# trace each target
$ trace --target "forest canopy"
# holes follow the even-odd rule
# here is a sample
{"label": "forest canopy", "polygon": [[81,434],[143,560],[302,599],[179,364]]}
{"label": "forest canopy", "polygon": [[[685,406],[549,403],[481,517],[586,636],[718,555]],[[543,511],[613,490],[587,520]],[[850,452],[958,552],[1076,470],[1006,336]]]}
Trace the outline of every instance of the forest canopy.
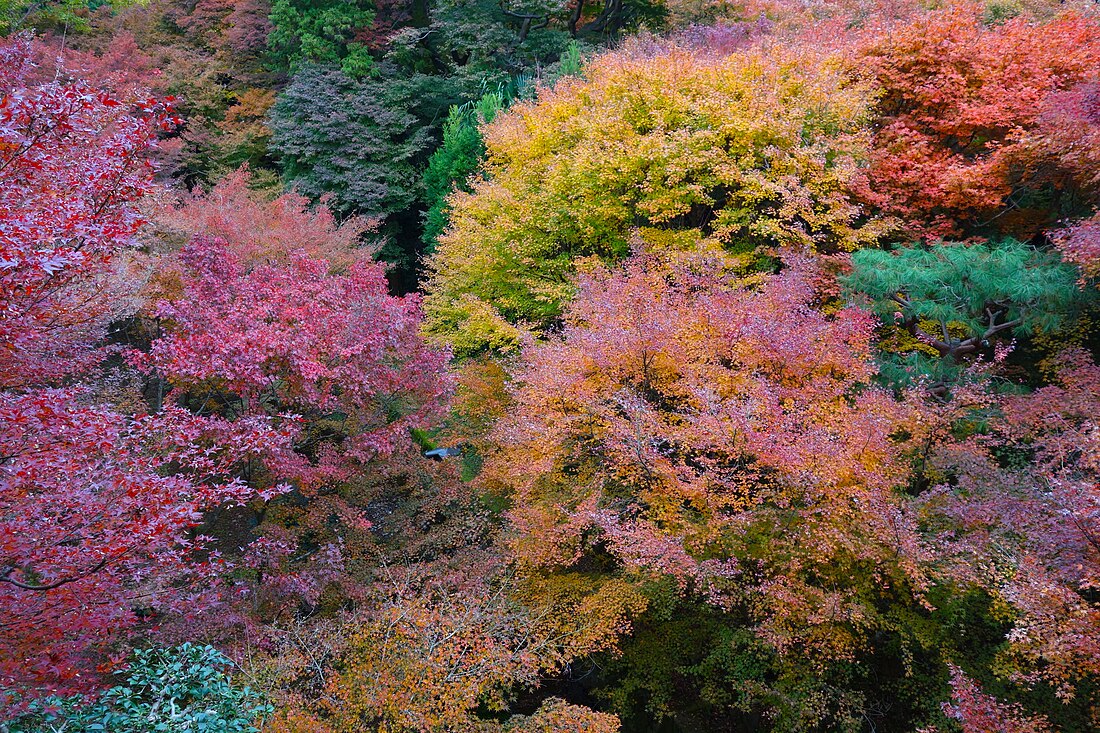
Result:
{"label": "forest canopy", "polygon": [[0,0],[0,730],[6,733],[208,731],[267,733],[673,733],[704,732],[1076,733],[1100,728],[1100,8],[1090,0],[685,3],[681,0],[146,0],[135,2]]}

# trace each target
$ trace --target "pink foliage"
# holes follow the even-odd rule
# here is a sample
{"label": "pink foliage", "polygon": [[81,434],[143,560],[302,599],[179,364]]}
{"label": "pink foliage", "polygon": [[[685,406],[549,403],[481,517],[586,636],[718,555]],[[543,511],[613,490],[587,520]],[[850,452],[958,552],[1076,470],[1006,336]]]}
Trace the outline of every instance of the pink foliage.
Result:
{"label": "pink foliage", "polygon": [[1092,192],[1100,191],[1100,81],[1093,81],[1076,86],[1066,91],[1052,94],[1044,101],[1031,142],[1059,161],[1062,167],[1071,173],[1081,187]]}
{"label": "pink foliage", "polygon": [[[944,558],[954,556],[961,560],[955,575],[967,581],[985,584],[1013,605],[1019,614],[1009,639],[1015,652],[1038,672],[1021,673],[1021,679],[1047,679],[1063,697],[1072,696],[1075,682],[1083,675],[1100,673],[1100,608],[1094,600],[1100,583],[1100,370],[1083,351],[1069,350],[1056,361],[1056,382],[1031,394],[1002,399],[992,434],[975,436],[944,446],[935,464],[957,476],[957,486],[941,486],[924,500],[950,519],[955,531],[944,535]],[[1027,456],[1027,461],[1005,464],[1005,453]]]}
{"label": "pink foliage", "polygon": [[207,192],[197,189],[179,203],[158,215],[157,223],[189,239],[194,236],[220,237],[245,266],[285,261],[291,252],[301,250],[311,257],[326,260],[336,269],[344,269],[354,261],[372,258],[373,248],[359,244],[361,236],[374,227],[377,223],[357,216],[339,222],[329,208],[323,204],[312,206],[307,198],[293,192],[284,193],[273,199],[251,189],[252,176],[245,167],[228,175]]}
{"label": "pink foliage", "polygon": [[1100,215],[1053,233],[1052,237],[1055,244],[1062,254],[1064,259],[1078,266],[1086,276],[1093,277],[1100,276]]}
{"label": "pink foliage", "polygon": [[952,704],[944,704],[944,712],[948,717],[958,721],[964,733],[1050,733],[1051,728],[1044,718],[1028,717],[1019,706],[1003,704],[994,697],[984,693],[978,684],[964,674],[958,667],[951,666]]}
{"label": "pink foliage", "polygon": [[197,237],[183,251],[184,289],[182,297],[161,303],[157,313],[169,325],[169,333],[154,343],[148,362],[175,384],[189,389],[211,384],[231,396],[230,412],[241,417],[293,412],[311,421],[330,415],[346,431],[340,443],[313,447],[320,451],[318,465],[286,469],[306,485],[347,479],[348,472],[380,455],[388,455],[408,440],[408,429],[429,425],[441,412],[448,384],[443,376],[446,354],[428,347],[419,336],[419,303],[415,297],[397,298],[388,295],[384,270],[380,264],[361,262],[352,265],[345,274],[330,274],[328,261],[311,258],[302,251],[290,253],[288,263],[247,268],[221,238]]}
{"label": "pink foliage", "polygon": [[[0,253],[0,387],[7,388],[47,383],[83,369],[99,357],[89,346],[102,338],[107,322],[118,316],[121,297],[129,288],[122,258],[142,220],[133,204],[151,190],[153,169],[148,155],[158,133],[175,123],[170,107],[151,99],[124,101],[81,82],[0,88]],[[18,69],[26,55],[8,48],[0,76],[18,84],[24,72]]]}

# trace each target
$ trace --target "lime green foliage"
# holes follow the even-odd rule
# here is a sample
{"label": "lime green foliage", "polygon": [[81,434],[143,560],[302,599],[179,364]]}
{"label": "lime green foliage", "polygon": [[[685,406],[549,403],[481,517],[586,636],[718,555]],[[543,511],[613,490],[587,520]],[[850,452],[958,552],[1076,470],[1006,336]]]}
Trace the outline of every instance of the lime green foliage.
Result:
{"label": "lime green foliage", "polygon": [[424,199],[429,207],[425,214],[423,240],[428,252],[433,249],[438,237],[443,231],[449,221],[449,206],[446,198],[454,189],[469,191],[467,180],[478,168],[486,151],[479,127],[492,121],[506,103],[503,89],[483,95],[475,102],[452,107],[444,126],[442,144],[433,154],[424,175]]}
{"label": "lime green foliage", "polygon": [[947,384],[957,378],[968,357],[990,349],[994,337],[1019,337],[1052,333],[1065,326],[1069,317],[1087,296],[1077,286],[1077,271],[1054,254],[1010,239],[982,244],[940,243],[927,246],[912,245],[891,251],[863,250],[852,255],[853,273],[842,280],[851,297],[867,296],[874,311],[887,325],[896,324],[905,336],[895,339],[894,353],[887,353],[883,366],[883,375],[896,383],[907,383],[918,377],[931,377],[934,383]]}
{"label": "lime green foliage", "polygon": [[621,259],[636,245],[653,249],[722,248],[735,252],[753,252],[777,246],[811,247],[822,251],[850,250],[876,241],[883,227],[863,220],[845,193],[865,146],[868,90],[850,83],[830,57],[811,58],[776,49],[744,52],[718,60],[675,50],[656,55],[618,52],[598,57],[585,68],[583,79],[565,78],[534,102],[518,104],[483,129],[487,144],[486,179],[474,181],[473,192],[453,194],[451,222],[428,266],[426,309],[428,331],[461,354],[516,347],[524,333],[552,327],[572,293],[571,279],[578,258]]}
{"label": "lime green foliage", "polygon": [[558,72],[559,76],[580,76],[582,69],[582,62],[580,46],[574,39],[561,55],[559,62],[559,67]]}
{"label": "lime green foliage", "polygon": [[293,70],[308,62],[339,64],[345,73],[355,78],[369,75],[373,64],[370,54],[364,46],[350,41],[354,32],[369,25],[374,19],[373,4],[367,0],[273,0],[270,17],[274,27],[268,37],[268,44],[274,55],[285,67]]}
{"label": "lime green foliage", "polygon": [[249,687],[235,687],[227,673],[233,663],[212,647],[186,643],[176,648],[139,650],[134,653],[127,668],[119,673],[125,680],[92,702],[79,695],[65,698],[53,697],[31,703],[29,712],[0,726],[9,733],[47,733],[100,731],[104,733],[257,733],[257,724],[274,711]]}
{"label": "lime green foliage", "polygon": [[[489,123],[517,97],[523,97],[528,86],[526,77],[518,77],[506,91],[502,84],[496,91],[486,93],[479,100],[452,107],[444,127],[442,143],[433,155],[424,174],[425,202],[428,206],[424,216],[423,240],[427,255],[431,253],[450,220],[450,206],[446,198],[455,190],[470,192],[469,178],[483,162],[486,150],[480,128]],[[550,78],[557,79],[566,76],[579,76],[582,68],[580,45],[573,39],[562,53],[556,69],[549,72]]]}

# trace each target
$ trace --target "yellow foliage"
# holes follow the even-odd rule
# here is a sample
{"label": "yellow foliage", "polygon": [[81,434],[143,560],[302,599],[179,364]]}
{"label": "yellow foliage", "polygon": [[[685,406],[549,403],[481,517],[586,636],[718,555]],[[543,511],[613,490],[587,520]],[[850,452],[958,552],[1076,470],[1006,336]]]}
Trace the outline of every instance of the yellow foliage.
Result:
{"label": "yellow foliage", "polygon": [[476,182],[473,192],[452,195],[452,222],[427,266],[426,331],[463,354],[515,348],[526,332],[538,333],[554,323],[573,292],[571,280],[579,257],[619,260],[638,248],[650,251],[713,250],[750,253],[784,246],[842,252],[876,242],[884,226],[878,222],[860,223],[858,207],[847,198],[848,184],[857,176],[867,142],[869,89],[847,76],[837,58],[762,46],[717,59],[672,48],[654,55],[628,50],[605,54],[588,65],[584,79],[568,78],[541,92],[537,101],[519,104],[484,129],[487,148],[486,179]]}

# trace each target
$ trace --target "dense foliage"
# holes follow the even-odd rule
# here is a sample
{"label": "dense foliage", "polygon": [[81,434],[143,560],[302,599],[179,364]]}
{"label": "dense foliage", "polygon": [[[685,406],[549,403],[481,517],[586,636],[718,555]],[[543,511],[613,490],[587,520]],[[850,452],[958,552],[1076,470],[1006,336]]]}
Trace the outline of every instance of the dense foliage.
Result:
{"label": "dense foliage", "polygon": [[0,685],[0,731],[253,731],[257,733],[609,733],[710,731],[952,733],[1070,733],[1100,729],[1100,12],[1088,1],[691,3],[641,0],[149,0],[141,2],[0,2]]}
{"label": "dense foliage", "polygon": [[163,731],[167,733],[189,733],[193,732],[258,733],[257,727],[271,711],[256,692],[246,687],[234,687],[227,672],[233,663],[214,648],[184,644],[176,648],[136,650],[124,668],[116,674],[124,678],[122,683],[109,688],[95,701],[79,696],[47,698],[33,703],[32,709],[8,724],[12,733],[59,733],[63,731],[101,731],[105,733],[130,733],[136,730]]}
{"label": "dense foliage", "polygon": [[859,208],[842,195],[866,143],[859,129],[869,110],[869,90],[846,81],[836,59],[771,50],[743,52],[712,58],[676,48],[656,51],[646,48],[599,58],[586,68],[584,79],[565,81],[486,128],[489,179],[475,183],[473,194],[455,194],[452,222],[429,266],[427,310],[429,328],[464,353],[516,347],[526,329],[551,326],[574,289],[568,278],[577,258],[623,259],[636,239],[646,246],[670,250],[714,247],[750,253],[754,248],[805,245],[821,251],[845,251],[875,241],[878,226],[858,220]]}

